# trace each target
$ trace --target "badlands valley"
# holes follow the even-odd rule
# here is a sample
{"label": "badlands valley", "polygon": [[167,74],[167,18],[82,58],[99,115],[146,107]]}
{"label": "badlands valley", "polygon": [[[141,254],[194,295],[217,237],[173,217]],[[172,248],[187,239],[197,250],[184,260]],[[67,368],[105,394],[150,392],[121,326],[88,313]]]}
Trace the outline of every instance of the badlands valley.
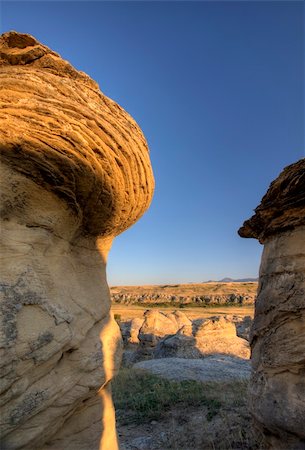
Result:
{"label": "badlands valley", "polygon": [[246,305],[253,306],[255,300],[257,289],[257,282],[207,282],[203,283],[176,284],[156,285],[134,286],[114,286],[110,288],[112,302],[115,304],[120,304],[146,306],[147,305],[151,306],[188,307],[193,306],[198,307],[217,306],[221,305],[228,306],[242,306]]}
{"label": "badlands valley", "polygon": [[[124,346],[122,369],[114,381],[113,394],[117,412],[118,431],[122,448],[126,450],[196,449],[231,448],[250,449],[263,448],[259,438],[248,425],[250,417],[247,406],[247,392],[250,373],[250,360],[249,335],[253,317],[257,283],[253,282],[228,283],[210,282],[210,283],[149,286],[111,287],[112,310],[121,330]],[[224,426],[228,432],[223,435]]]}

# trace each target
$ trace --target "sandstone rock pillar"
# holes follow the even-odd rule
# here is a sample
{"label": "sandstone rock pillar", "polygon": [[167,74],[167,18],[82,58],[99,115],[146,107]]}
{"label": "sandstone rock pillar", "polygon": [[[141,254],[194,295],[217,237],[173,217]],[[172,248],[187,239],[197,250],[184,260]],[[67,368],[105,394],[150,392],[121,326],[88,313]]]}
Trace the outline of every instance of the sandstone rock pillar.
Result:
{"label": "sandstone rock pillar", "polygon": [[305,158],[286,168],[272,184],[251,219],[245,222],[239,233],[243,237],[257,238],[264,246],[260,268],[258,294],[255,309],[255,316],[251,334],[252,364],[252,375],[250,391],[250,406],[256,424],[263,433],[269,447],[278,450],[305,449]]}
{"label": "sandstone rock pillar", "polygon": [[78,71],[54,52],[29,35],[9,31],[0,37],[0,139],[1,161],[1,239],[0,362],[1,448],[8,450],[18,449],[113,450],[117,448],[114,413],[111,397],[110,381],[118,369],[121,356],[121,337],[119,329],[110,312],[110,296],[106,278],[107,255],[114,237],[132,225],[149,206],[153,193],[154,183],[146,141],[137,124],[121,107],[101,93],[97,84],[83,72]]}

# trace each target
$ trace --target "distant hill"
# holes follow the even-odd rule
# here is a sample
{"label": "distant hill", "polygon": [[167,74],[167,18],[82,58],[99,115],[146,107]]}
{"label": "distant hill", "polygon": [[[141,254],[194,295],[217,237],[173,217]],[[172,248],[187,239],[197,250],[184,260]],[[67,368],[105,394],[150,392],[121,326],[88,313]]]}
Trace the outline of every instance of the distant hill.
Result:
{"label": "distant hill", "polygon": [[251,280],[252,282],[243,280],[231,282],[231,278],[226,278],[229,282],[222,280],[218,282],[164,285],[126,286],[112,286],[110,290],[113,303],[147,305],[151,306],[164,305],[176,307],[194,306],[228,305],[235,306],[253,305],[256,297],[257,283],[252,281],[252,278],[245,280]]}
{"label": "distant hill", "polygon": [[248,278],[238,279],[234,279],[227,277],[224,278],[220,280],[210,280],[203,282],[210,283],[221,282],[225,283],[238,282],[238,283],[243,282],[257,282],[258,280],[258,278]]}

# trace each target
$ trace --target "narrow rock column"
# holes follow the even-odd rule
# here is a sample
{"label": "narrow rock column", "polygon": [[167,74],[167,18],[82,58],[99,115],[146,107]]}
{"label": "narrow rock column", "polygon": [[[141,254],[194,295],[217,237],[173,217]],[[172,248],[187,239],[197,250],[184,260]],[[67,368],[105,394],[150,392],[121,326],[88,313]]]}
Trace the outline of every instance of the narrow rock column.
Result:
{"label": "narrow rock column", "polygon": [[110,384],[119,367],[122,350],[120,331],[110,311],[111,302],[106,277],[107,254],[115,237],[137,221],[149,206],[153,194],[154,182],[146,140],[136,122],[117,104],[102,93],[96,82],[29,35],[11,32],[0,35],[0,117],[1,185],[0,208],[1,212],[0,353],[1,384],[0,388],[1,444],[3,449],[44,450],[114,450],[118,448]]}
{"label": "narrow rock column", "polygon": [[256,238],[264,245],[259,276],[258,296],[255,306],[255,316],[250,338],[252,353],[252,375],[250,389],[250,408],[256,424],[263,433],[266,443],[269,447],[278,450],[298,450],[305,449],[305,158],[286,168],[272,184],[251,219],[245,222],[239,232],[240,236]]}

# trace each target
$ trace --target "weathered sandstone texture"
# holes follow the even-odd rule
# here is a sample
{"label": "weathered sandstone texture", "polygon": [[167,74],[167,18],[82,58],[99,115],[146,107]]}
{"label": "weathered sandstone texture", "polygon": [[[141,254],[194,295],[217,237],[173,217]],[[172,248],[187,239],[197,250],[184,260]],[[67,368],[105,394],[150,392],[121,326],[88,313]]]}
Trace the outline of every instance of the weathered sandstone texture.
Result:
{"label": "weathered sandstone texture", "polygon": [[139,318],[135,318],[130,321],[120,323],[120,327],[123,340],[123,343],[127,345],[128,344],[138,344],[139,342],[139,337],[138,339],[139,332],[143,324],[144,320],[144,319]]}
{"label": "weathered sandstone texture", "polygon": [[[30,36],[10,31],[0,36],[0,138],[1,160],[1,314],[0,357],[1,377],[1,448],[30,450],[46,448],[92,450],[96,449],[111,450],[118,448],[110,386],[110,381],[118,369],[121,357],[121,337],[119,329],[110,312],[110,296],[105,273],[107,257],[113,238],[134,223],[146,210],[151,200],[154,184],[146,141],[136,123],[121,107],[101,93],[97,84],[85,74],[76,70],[65,60]],[[94,399],[98,390],[101,398],[98,402]],[[90,431],[89,442],[85,429]]]}
{"label": "weathered sandstone texture", "polygon": [[242,326],[243,322],[242,319],[238,321],[238,316],[216,316],[206,319],[199,319],[192,322],[185,314],[180,311],[176,311],[166,314],[154,309],[145,311],[144,319],[133,319],[133,321],[120,324],[125,346],[124,358],[123,363],[128,366],[132,363],[143,359],[177,357],[182,358],[201,358],[216,354],[221,355],[228,355],[234,357],[245,359],[249,359],[250,355],[249,344],[247,340],[238,336],[236,323]]}
{"label": "weathered sandstone texture", "polygon": [[178,324],[174,317],[172,313],[169,318],[165,313],[155,310],[147,310],[144,315],[144,321],[139,331],[138,337],[141,345],[146,346],[155,346],[158,341],[163,337],[169,335],[175,334],[178,330]]}
{"label": "weathered sandstone texture", "polygon": [[255,214],[239,231],[240,236],[258,238],[264,246],[260,270],[258,296],[255,307],[255,316],[250,337],[252,352],[251,408],[256,423],[264,434],[267,444],[274,449],[305,449],[305,243],[305,158],[296,163],[288,166],[270,186],[259,207],[255,210]]}
{"label": "weathered sandstone texture", "polygon": [[182,326],[176,334],[170,336],[166,336],[158,342],[154,355],[157,358],[177,357],[188,358],[196,358],[205,357],[216,354],[221,355],[227,355],[244,359],[249,359],[250,355],[249,345],[247,341],[237,336],[237,332],[235,323],[225,317],[215,316],[208,319],[204,319],[200,320],[200,324],[193,326],[186,325]]}
{"label": "weathered sandstone texture", "polygon": [[247,341],[237,336],[237,331],[234,323],[230,320],[226,319],[226,317],[220,317],[216,316],[209,319],[204,320],[195,332],[194,336],[196,340],[196,346],[204,356],[215,354],[225,354],[242,358],[248,359],[250,355],[249,345]]}

